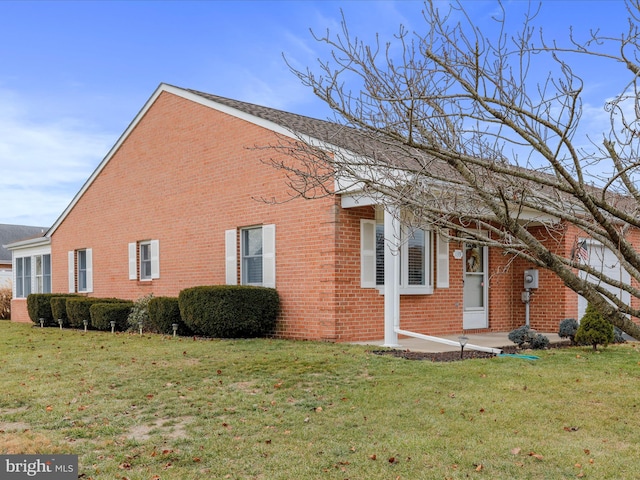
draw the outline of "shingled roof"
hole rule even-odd
[[[305,135],[328,143],[335,146],[361,153],[365,145],[372,145],[372,137],[354,128],[345,126],[334,122],[314,118],[263,106],[214,95],[190,89],[183,90],[217,103],[274,123],[283,127],[298,135]]]
[[[11,263],[12,253],[3,246],[19,241],[43,236],[48,229],[44,227],[26,226],[20,225],[0,224],[0,263]]]

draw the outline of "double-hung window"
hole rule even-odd
[[[46,254],[44,255],[38,255],[34,257],[35,263],[35,287],[37,293],[51,293],[51,267],[50,254]]]
[[[226,284],[237,285],[239,277],[241,285],[251,285],[275,288],[275,225],[263,225],[225,231],[226,267]],[[238,276],[238,256],[240,271]],[[238,245],[238,230],[240,241]]]
[[[255,228],[249,228],[241,230],[241,244],[242,258],[241,269],[242,279],[241,283],[244,285],[262,285],[263,281],[263,253],[262,226]]]
[[[133,242],[128,245],[129,265],[129,280],[150,281],[154,279],[160,278],[159,251],[159,240],[147,240],[145,241]]]
[[[68,252],[68,270],[69,292],[74,292],[89,293],[93,291],[93,260],[92,249],[88,248],[84,249],[80,249]]]
[[[433,292],[432,265],[432,235],[431,231],[404,225],[401,229],[398,253],[400,264],[400,276],[399,280],[400,294],[428,294]],[[361,220],[361,287],[366,288],[383,288],[385,283],[384,260],[385,250],[384,225],[374,220]]]

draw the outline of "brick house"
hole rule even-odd
[[[157,296],[175,296],[186,287],[216,284],[252,284],[276,287],[283,303],[277,333],[281,337],[335,341],[373,340],[383,338],[392,345],[399,330],[431,335],[511,330],[525,323],[526,309],[522,299],[525,271],[532,268],[520,259],[510,264],[501,251],[454,241],[444,241],[434,230],[408,231],[373,199],[357,195],[334,195],[319,199],[269,203],[259,199],[287,198],[285,174],[264,162],[265,155],[280,155],[251,147],[273,144],[278,136],[306,135],[311,137],[338,127],[331,123],[177,87],[161,84],[49,231],[40,240],[10,245],[15,260],[48,252],[51,256],[51,291],[56,292],[80,292],[91,296],[136,299],[151,293]],[[556,331],[563,317],[579,318],[585,303],[552,273],[540,269],[529,307],[530,326],[541,331]],[[537,234],[552,247],[568,255],[578,234],[569,225],[563,237],[546,237],[543,228]],[[400,255],[389,255],[380,239],[394,229],[411,239],[400,246]],[[14,292],[13,321],[29,321],[24,297]],[[402,272],[399,283],[386,280],[394,278],[392,272]]]

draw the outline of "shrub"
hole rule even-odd
[[[530,339],[529,344],[530,344],[530,348],[535,349],[546,349],[549,345],[550,341],[546,336],[539,333],[535,333]]]
[[[193,287],[179,292],[179,304],[182,320],[194,333],[217,338],[246,338],[264,336],[272,332],[274,328],[279,310],[279,297],[275,289],[261,287],[220,285],[214,286]]]
[[[575,344],[575,335],[579,326],[578,322],[572,318],[565,318],[560,322],[558,334],[560,338],[569,338],[571,344]]]
[[[173,331],[172,324],[178,323],[178,332],[182,335],[188,335],[192,333],[190,329],[182,320],[180,313],[179,302],[177,297],[155,297],[150,300],[148,307],[149,317],[149,322],[148,329],[155,333],[171,334]]]
[[[95,303],[122,303],[123,300],[112,298],[80,297],[76,297],[74,298],[68,298],[66,304],[66,310],[69,326],[76,328],[84,328],[83,320],[87,319],[92,327],[90,309],[91,305]]]
[[[616,344],[625,343],[626,343],[626,341],[624,337],[624,332],[620,329],[619,328],[614,326],[614,339],[612,343]]]
[[[138,329],[141,322],[144,329],[148,329],[149,317],[148,306],[150,301],[153,297],[152,293],[138,299],[134,302],[127,320],[129,329],[134,330]]]
[[[44,326],[58,326],[58,318],[63,318],[54,316],[51,305],[51,299],[59,297],[64,297],[66,298],[75,296],[77,295],[71,294],[51,293],[43,294],[29,294],[27,297],[27,310],[30,318],[36,325],[40,326],[40,318],[44,318]]]
[[[2,287],[0,290],[0,319],[10,319],[11,313],[12,287]]]
[[[584,315],[581,320],[580,324],[575,337],[576,342],[587,345],[592,345],[595,351],[598,345],[602,345],[606,346],[614,340],[614,329],[612,324],[594,307],[589,303]]]
[[[111,321],[115,321],[115,330],[120,331],[126,330],[128,326],[128,318],[133,306],[133,302],[124,302],[120,303],[112,302],[106,303],[96,302],[91,304],[89,309],[91,320],[91,325],[98,330],[111,330]]]
[[[508,335],[508,339],[514,343],[516,343],[520,347],[529,342],[530,336],[530,329],[526,324],[512,331]]]
[[[56,295],[51,297],[50,301],[50,305],[54,324],[57,325],[57,320],[62,318],[64,326],[69,324],[66,308],[66,302],[69,297],[78,297],[72,293],[67,295]]]
[[[510,332],[508,335],[509,340],[517,344],[519,348],[543,349],[548,347],[549,343],[549,339],[545,336],[536,332],[528,326],[524,325]]]

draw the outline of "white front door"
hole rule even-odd
[[[473,243],[464,243],[463,294],[463,330],[488,328],[488,280],[487,276],[488,266],[488,256],[487,247],[480,246]]]

